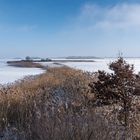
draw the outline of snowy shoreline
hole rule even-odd
[[[105,70],[107,72],[111,72],[113,71],[109,70],[108,65],[112,62],[116,60],[116,58],[107,58],[105,59],[93,59],[92,62],[86,62],[81,60],[81,62],[74,62],[60,61],[59,59],[55,62],[39,62],[45,69],[49,68],[58,67],[66,66],[72,68],[81,70],[89,72],[97,72],[99,70]],[[0,60],[0,84],[4,84],[13,83],[18,80],[22,80],[24,77],[28,76],[32,76],[39,75],[45,72],[45,70],[38,68],[28,68],[9,66],[8,65],[6,62],[8,61],[6,60]],[[138,72],[140,72],[140,58],[129,58],[125,59],[127,63],[135,65],[134,66],[134,71],[137,75]]]

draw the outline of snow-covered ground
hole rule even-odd
[[[115,60],[117,59],[114,58],[110,58],[106,59],[91,59],[95,61],[96,62],[69,62],[61,63],[61,64],[74,68],[79,69],[85,71],[91,72],[95,72],[99,70],[105,70],[107,72],[111,72],[113,71],[109,70],[108,65]],[[135,71],[133,72],[137,73],[140,72],[140,58],[128,58],[124,60],[128,61],[127,62],[127,63],[132,64],[134,64],[134,69]]]
[[[26,76],[33,75],[37,75],[43,73],[44,71],[40,69],[36,68],[24,68],[12,67],[7,65],[6,62],[10,60],[4,59],[0,59],[0,84],[5,84],[13,82],[16,80],[24,78]],[[66,62],[60,63],[60,64],[85,71],[91,72],[95,72],[99,70],[105,70],[107,72],[112,72],[108,69],[108,65],[113,61],[117,59],[91,59],[95,61],[96,62]],[[130,58],[128,59],[124,59],[130,64],[134,64],[135,73],[136,73],[140,72],[140,58]],[[55,64],[52,62],[41,62],[42,65],[50,67],[59,67],[62,65]]]
[[[21,68],[8,66],[6,63],[8,60],[6,59],[0,59],[0,84],[5,84],[15,82],[13,81],[18,80],[24,78],[26,76],[33,75],[37,75],[44,72],[43,70],[36,68]]]
[[[108,72],[112,72],[108,69],[108,66],[109,62],[107,61],[100,60],[96,60],[96,62],[70,62],[62,63],[62,64],[73,68],[78,69],[85,71],[91,72],[95,72],[99,70],[104,70]]]

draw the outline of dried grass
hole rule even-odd
[[[81,71],[64,67],[62,68],[54,68],[47,70],[47,72],[39,76],[35,77],[26,77],[23,81],[18,81],[14,84],[5,86],[0,88],[0,137],[4,140],[15,140],[13,139],[22,140],[119,140],[124,139],[124,128],[117,123],[117,118],[115,117],[110,120],[103,112],[106,112],[111,107],[103,108],[92,107],[92,103],[94,99],[94,95],[90,91],[88,86],[90,82],[97,79],[93,79],[93,74],[85,73]],[[112,113],[112,109],[110,109],[108,113]],[[139,133],[139,129],[137,129],[137,133]]]

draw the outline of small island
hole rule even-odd
[[[43,68],[44,70],[44,66],[38,63],[33,62],[31,61],[27,61],[21,60],[19,61],[7,61],[7,63],[9,66],[20,67],[33,68]]]
[[[61,65],[61,63],[74,62],[95,62],[94,60],[90,59],[86,60],[88,59],[66,59],[68,58],[60,59],[56,59],[44,58],[46,59],[37,57],[30,57],[28,56],[24,59],[13,61],[7,61],[7,63],[9,66],[20,67],[33,68],[37,68],[46,69],[46,67],[40,63],[43,62],[49,62],[59,65]]]

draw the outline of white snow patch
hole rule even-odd
[[[5,60],[0,60],[0,84],[4,84],[11,83],[17,80],[24,78],[25,76],[36,75],[43,73],[44,71],[38,68],[22,68],[9,66],[6,64],[7,60],[7,59]]]

